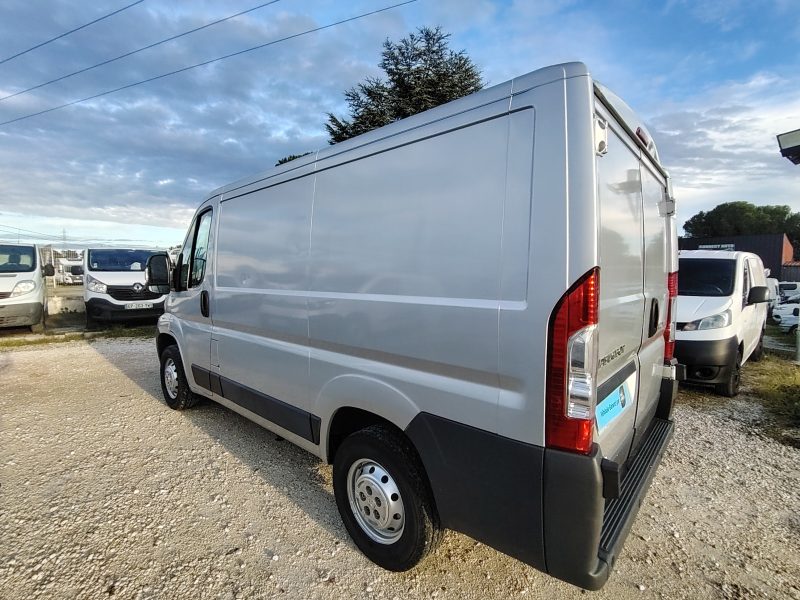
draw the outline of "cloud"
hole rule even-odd
[[[0,214],[26,214],[58,232],[57,219],[97,223],[97,228],[165,226],[172,232],[185,228],[195,207],[216,187],[269,168],[280,158],[327,146],[324,124],[327,113],[346,114],[342,91],[378,72],[381,45],[387,37],[396,40],[417,27],[441,25],[452,34],[451,47],[468,51],[489,83],[498,83],[548,64],[585,59],[595,76],[621,95],[644,117],[673,176],[683,210],[708,209],[727,199],[785,203],[797,202],[796,171],[778,155],[774,134],[799,127],[797,42],[774,37],[772,33],[795,14],[792,0],[670,1],[661,13],[621,0],[596,5],[569,0],[524,1],[444,0],[415,4],[290,41],[0,128]],[[376,0],[290,2],[286,0],[215,27],[41,89],[0,102],[0,121],[38,111],[387,5]],[[167,3],[144,3],[23,57],[0,65],[0,95],[6,95],[253,6],[252,0],[183,0]],[[41,2],[5,0],[0,28],[0,59],[103,14],[109,9],[76,0]]]
[[[215,187],[271,167],[279,157],[326,146],[323,124],[327,111],[342,111],[342,90],[375,71],[380,45],[387,33],[407,30],[401,15],[387,14],[301,38],[35,118],[0,128],[0,210],[22,210],[40,216],[55,214],[104,221],[185,227],[194,207]],[[377,7],[369,2],[340,7],[323,1],[317,17],[293,13],[288,2],[279,10],[268,8],[213,28],[213,35],[191,36],[30,93],[0,102],[0,121],[13,118],[268,41],[306,30]],[[7,94],[204,23],[243,8],[226,5],[184,2],[173,6],[153,5],[146,10],[130,10],[115,17],[114,28],[89,28],[45,50],[0,66],[1,94]],[[93,17],[95,11],[81,4],[61,0],[42,16],[41,9],[20,1],[12,5],[9,19],[0,23],[1,55]],[[30,32],[24,26],[35,22]]]
[[[662,12],[666,14],[678,11],[685,12],[700,22],[713,25],[723,32],[730,32],[747,26],[754,11],[772,11],[785,12],[789,9],[788,0],[668,0]]]
[[[680,106],[652,117],[647,124],[657,142],[662,160],[670,170],[680,203],[679,216],[685,220],[700,210],[707,210],[722,202],[745,200],[760,204],[789,204],[794,211],[800,211],[800,202],[794,166],[780,156],[775,136],[780,132],[790,130],[800,121],[800,99],[796,94],[797,80],[780,77],[768,72],[760,72],[743,81],[728,82],[709,88],[702,95],[691,100],[690,106]]]

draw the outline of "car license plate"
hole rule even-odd
[[[148,309],[153,308],[153,304],[145,302],[140,302],[136,303],[127,303],[124,308],[128,310],[143,309]]]

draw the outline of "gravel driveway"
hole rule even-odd
[[[578,598],[583,591],[557,581],[464,536],[449,532],[435,556],[410,573],[392,574],[373,565],[357,551],[341,525],[332,495],[329,466],[222,407],[207,402],[184,414],[168,410],[162,401],[153,341],[116,339],[66,343],[0,352],[0,598],[258,598],[280,596],[291,598]],[[677,431],[608,585],[594,598],[800,598],[800,451],[759,436],[747,423],[751,408],[745,398],[704,412],[681,405],[677,410]]]

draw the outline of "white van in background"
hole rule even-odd
[[[741,366],[749,359],[756,361],[762,357],[769,293],[762,261],[756,254],[737,251],[694,250],[679,252],[679,267],[676,344],[675,355],[682,364],[686,365],[687,382],[714,385],[717,393],[727,396],[734,396],[738,393]]]
[[[766,277],[766,286],[768,287],[770,294],[768,305],[768,317],[772,317],[772,310],[780,304],[781,298],[779,287],[779,283],[776,278]]]
[[[148,258],[155,253],[161,251],[146,249],[91,248],[84,251],[84,297],[87,326],[91,326],[97,321],[111,322],[150,318],[156,318],[163,313],[165,295],[151,292],[145,286],[145,277],[144,270]]]
[[[0,244],[0,327],[10,327],[35,326],[43,322],[46,311],[46,293],[44,276],[53,276],[54,270],[52,265],[41,266],[38,248],[34,245]]]
[[[173,271],[166,253],[151,258],[147,283],[159,292],[172,289],[156,337],[166,405],[185,410],[206,396],[333,464],[333,491],[340,515],[355,544],[374,562],[395,572],[411,568],[436,546],[443,528],[455,529],[554,576],[591,590],[605,584],[673,431],[672,410],[680,370],[672,356],[677,272],[675,209],[669,179],[644,124],[624,102],[592,78],[584,64],[572,63],[542,69],[326,148],[211,193],[198,208]]]
[[[800,294],[800,283],[796,282],[782,281],[778,283],[779,289],[779,303],[782,303],[788,298],[795,295]]]
[[[777,306],[773,309],[772,316],[773,321],[775,322],[783,333],[793,334],[796,332],[800,318],[800,293],[786,299],[784,303]]]

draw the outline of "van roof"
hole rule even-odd
[[[678,254],[679,258],[687,258],[691,259],[695,258],[700,259],[737,259],[741,257],[756,256],[755,254],[741,251],[719,250],[680,250]]]
[[[630,135],[644,148],[660,167],[662,167],[657,147],[653,138],[649,131],[642,121],[631,107],[612,91],[600,83],[595,80],[594,84],[596,92],[601,99],[628,130]],[[644,135],[644,139],[637,134],[637,131]]]
[[[298,171],[297,175],[316,162],[356,148],[365,146],[412,129],[485,105],[505,99],[555,81],[584,76],[592,77],[587,66],[580,62],[571,62],[541,68],[513,79],[395,122],[342,142],[330,146],[249,177],[244,178],[214,190],[206,199],[230,192],[239,188],[292,171]],[[636,139],[635,133],[639,128],[651,139],[649,133],[642,122],[628,105],[606,87],[594,81],[595,92]],[[655,146],[652,142],[646,148],[661,168]]]

